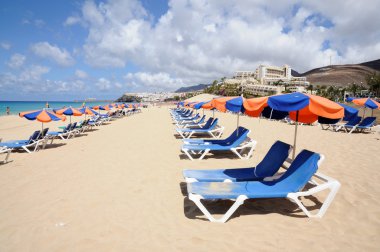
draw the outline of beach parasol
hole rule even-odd
[[[318,117],[322,117],[330,119],[338,119],[344,117],[344,108],[340,105],[323,97],[295,92],[294,93],[257,98],[248,99],[244,102],[245,114],[252,116],[259,116],[264,109],[267,106],[276,111],[288,112],[290,117],[295,123],[295,129],[293,151],[293,159],[295,155],[297,135],[298,123],[312,123],[317,121]]]
[[[55,113],[59,115],[63,115],[62,114],[70,116],[70,124],[71,122],[71,116],[81,116],[83,113],[77,109],[70,107],[66,108],[63,108],[58,110],[54,110]]]
[[[373,115],[373,110],[376,109],[380,109],[380,103],[374,100],[375,99],[367,98],[354,98],[353,97],[352,102],[357,105],[362,106],[364,107],[363,112],[363,117],[365,117],[365,108],[370,108],[372,111],[372,117]]]
[[[233,108],[234,106],[232,105],[236,102],[238,103],[240,99],[243,99],[243,97],[238,97],[234,96],[236,97],[224,97],[214,98],[211,102],[211,107],[218,110],[219,111],[223,112],[227,112],[227,103],[228,101],[232,101],[229,107],[233,110],[229,110],[232,112],[236,112],[237,114],[237,129],[238,127],[239,121],[239,117],[240,109],[239,112]],[[243,110],[242,104],[241,102],[241,107]],[[214,116],[214,113],[213,114]]]
[[[42,129],[41,133],[43,134],[43,123],[47,123],[53,121],[57,121],[61,120],[65,122],[66,118],[65,116],[55,114],[54,112],[50,110],[42,109],[43,110],[30,111],[18,113],[20,117],[24,117],[29,120],[36,120],[42,123]]]
[[[202,117],[204,114],[204,108],[201,107],[204,106],[202,105],[209,102],[199,102],[195,104],[194,103],[194,108],[197,110],[201,108],[202,108],[202,113]]]
[[[83,107],[79,109],[78,109],[81,113],[85,115],[85,119],[86,119],[86,115],[96,115],[99,113],[89,107],[85,106]]]

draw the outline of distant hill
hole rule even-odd
[[[309,82],[313,85],[328,85],[345,86],[349,85],[353,83],[366,85],[365,77],[369,74],[380,71],[380,59],[376,60],[359,64],[334,65],[317,68],[311,70],[304,73],[300,74],[296,71],[292,70],[292,75],[296,77],[306,77]]]
[[[371,68],[375,70],[380,71],[380,59],[372,61],[371,61],[359,64],[370,68]]]
[[[196,85],[187,87],[182,87],[175,91],[175,93],[179,93],[190,92],[199,91],[204,89],[208,87],[210,85],[204,84],[200,84]]]

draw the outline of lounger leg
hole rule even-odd
[[[200,156],[198,160],[202,160],[205,156],[206,155],[209,153],[210,149],[206,149],[202,155]]]
[[[332,181],[328,183],[320,185],[305,192],[295,193],[289,193],[287,196],[290,200],[297,204],[300,208],[307,216],[311,218],[315,217],[322,218],[325,213],[335,197],[336,194],[340,187],[340,183],[337,181]],[[329,188],[330,192],[319,210],[316,214],[311,214],[305,207],[299,199],[299,197],[311,195],[324,190]]]
[[[254,143],[253,143],[248,153],[246,158],[249,159],[251,157],[254,150],[256,146],[257,142],[256,142]]]
[[[236,149],[237,148],[231,148],[231,151],[235,154],[241,159],[244,159]]]
[[[8,161],[9,155],[10,157],[11,149],[8,149],[7,153],[5,157],[4,161],[0,161],[0,163],[6,164]]]
[[[31,152],[26,146],[22,146],[22,147],[27,153],[31,153]]]
[[[214,218],[201,202],[200,200],[203,199],[202,196],[190,193],[189,195],[189,199],[193,201],[207,218],[212,222],[225,223],[238,208],[238,207],[244,203],[244,202],[248,197],[244,195],[240,195],[236,200],[234,204],[231,207],[221,218],[217,219]]]
[[[191,138],[191,137],[194,133],[194,131],[192,131],[188,134],[190,135],[188,135],[184,138],[189,138],[187,139]]]
[[[187,149],[182,149],[182,150],[189,158],[189,159],[193,161],[194,160],[190,154]]]
[[[350,134],[356,130],[356,126],[354,126],[349,133]]]

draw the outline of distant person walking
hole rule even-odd
[[[49,108],[50,108],[49,104],[50,103],[46,102],[46,106],[44,107]]]
[[[6,115],[10,115],[10,107],[8,105],[6,108]]]

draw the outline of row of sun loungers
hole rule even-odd
[[[242,159],[244,158],[248,159],[252,154],[257,142],[254,140],[248,137],[250,131],[244,127],[240,127],[233,132],[230,136],[225,139],[219,139],[223,133],[224,127],[222,126],[218,126],[218,119],[210,117],[205,123],[205,116],[200,117],[197,113],[194,117],[190,111],[172,111],[172,117],[176,127],[176,131],[183,139],[183,145],[181,149],[190,160],[194,160],[196,158],[200,160],[204,158],[209,153],[230,151],[238,157]],[[205,134],[210,136],[213,139],[191,139],[192,136],[206,135]]]
[[[195,204],[208,220],[215,222],[226,222],[246,199],[269,198],[286,198],[293,202],[309,217],[323,217],[340,187],[340,183],[334,179],[317,172],[324,159],[324,155],[307,150],[302,150],[293,161],[289,156],[292,151],[292,146],[280,141],[276,141],[269,150],[261,162],[254,167],[229,169],[199,170],[183,169],[183,176],[187,184],[187,197]],[[176,124],[176,130],[183,138],[182,150],[192,161],[197,154],[201,160],[211,151],[231,151],[239,157],[243,158],[239,150],[248,149],[246,159],[250,157],[257,143],[248,137],[249,130],[239,126],[227,139],[190,139],[181,134],[190,130],[194,127],[200,129],[204,127],[205,117],[193,116],[191,111],[183,110],[171,110],[173,120]],[[235,202],[221,218],[215,218],[203,202],[212,202],[216,200],[231,200]],[[300,199],[329,189],[328,195],[320,206],[316,204],[312,209],[318,208],[317,212],[312,214]],[[216,119],[209,118],[208,122]]]
[[[44,149],[47,144],[52,144],[55,139],[67,140],[83,133],[93,128],[93,127],[102,125],[104,122],[108,122],[112,119],[118,118],[125,115],[131,115],[142,111],[139,109],[132,109],[124,111],[126,112],[109,115],[99,115],[85,120],[78,124],[76,122],[67,124],[66,126],[60,127],[61,131],[49,131],[49,128],[46,128],[42,131],[38,130],[33,133],[28,139],[20,140],[12,140],[3,142],[2,143],[0,139],[0,154],[4,154],[4,159],[0,160],[0,164],[7,163],[12,150],[23,150],[30,153],[37,151],[41,148]]]
[[[332,123],[327,120],[326,121],[320,120],[319,122],[322,128],[322,129],[326,130],[331,128],[334,131],[340,131],[342,130],[350,134],[354,132],[358,132],[360,133],[368,131],[371,131],[372,127],[375,125],[376,121],[376,117],[367,117],[362,120],[362,117],[358,116],[357,116],[344,123],[340,123],[337,121]]]

